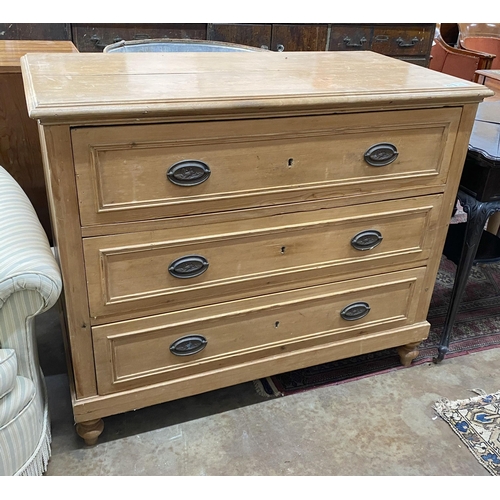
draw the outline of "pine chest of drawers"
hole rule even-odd
[[[89,443],[94,443],[103,429],[102,417],[282,372],[395,346],[407,366],[417,354],[417,346],[429,333],[426,316],[477,105],[490,92],[484,87],[373,53],[264,53],[78,54],[72,55],[28,54],[21,62],[30,117],[38,121],[57,252],[63,275],[66,336],[77,431]]]

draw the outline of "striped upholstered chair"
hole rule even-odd
[[[0,166],[0,475],[42,475],[46,470],[51,450],[51,438],[45,382],[39,366],[34,328],[34,317],[52,307],[57,300],[61,291],[61,281],[60,272],[52,253],[45,233],[29,200],[16,181]]]

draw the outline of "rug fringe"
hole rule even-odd
[[[480,389],[471,389],[471,392],[474,392],[480,395],[476,396],[476,397],[452,401],[446,398],[442,398],[434,403],[434,409],[437,411],[442,411],[452,409],[456,409],[460,406],[467,403],[473,403],[481,401],[485,396],[491,396],[500,399],[500,390],[494,393],[488,394],[484,390]]]
[[[471,391],[479,395],[483,396],[487,396],[487,394],[485,390],[478,388],[474,388],[476,389],[471,389]]]
[[[16,476],[42,476],[47,471],[48,465],[51,455],[51,446],[52,438],[50,424],[50,419],[47,405],[44,410],[43,427],[41,437],[37,447],[30,458],[23,467],[14,474]]]

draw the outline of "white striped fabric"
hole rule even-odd
[[[15,381],[17,374],[17,360],[15,352],[13,349],[0,349],[0,399],[10,392],[11,392],[14,387]]]
[[[35,387],[32,381],[25,377],[20,376],[16,378],[13,390],[4,397],[0,405],[0,429],[2,428],[18,415],[28,404],[33,398],[35,394]]]
[[[15,181],[4,169],[0,166],[0,348],[4,354],[10,350],[14,351],[17,359],[17,371],[13,390],[0,399],[0,475],[39,475],[45,472],[50,455],[50,427],[44,379],[39,366],[34,328],[34,316],[52,307],[58,299],[62,286],[60,272],[49,245],[44,231],[29,200]]]
[[[46,235],[29,200],[12,177],[0,166],[0,229],[1,233],[0,242],[0,306],[13,292],[29,288],[40,289],[41,294],[45,301],[45,307],[49,308],[55,303],[59,295],[61,286],[59,269],[55,263]]]

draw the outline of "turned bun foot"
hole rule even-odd
[[[91,446],[96,444],[99,437],[103,431],[104,427],[104,423],[102,419],[89,420],[91,421],[81,422],[76,424],[76,430],[79,436],[83,438],[86,445]]]
[[[420,342],[416,342],[402,346],[398,348],[398,354],[400,358],[401,363],[406,367],[410,366],[413,360],[418,356],[419,352],[417,348],[420,344]]]

